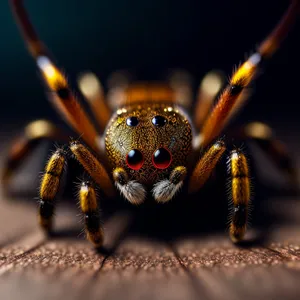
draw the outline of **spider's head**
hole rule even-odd
[[[107,155],[113,168],[120,167],[126,171],[130,179],[146,185],[151,186],[159,181],[167,178],[175,167],[180,166],[185,166],[187,162],[187,158],[191,150],[192,138],[192,131],[191,126],[186,116],[177,106],[157,103],[147,103],[128,106],[118,110],[111,120],[106,131],[105,145]]]

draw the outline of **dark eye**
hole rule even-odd
[[[126,124],[129,126],[134,127],[138,125],[139,121],[137,117],[133,116],[130,117],[126,119]]]
[[[153,125],[160,127],[164,126],[166,123],[167,122],[166,118],[165,118],[162,116],[158,116],[160,115],[153,117],[152,121]]]
[[[132,149],[127,155],[126,160],[128,167],[134,170],[139,170],[142,166],[144,162],[144,158],[142,153],[138,150],[136,149]]]
[[[159,169],[164,169],[168,168],[172,161],[172,157],[170,152],[165,148],[158,148],[154,153],[152,159],[154,166]]]

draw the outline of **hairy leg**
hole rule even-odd
[[[57,149],[52,155],[46,165],[44,173],[41,182],[39,194],[39,212],[38,216],[39,220],[39,223],[44,230],[48,232],[52,229],[52,222],[55,206],[55,199],[58,191],[66,160],[66,152],[62,149]]]
[[[221,158],[226,149],[224,142],[221,140],[219,141],[218,141],[209,148],[198,161],[191,175],[188,188],[190,193],[194,193],[198,191],[207,181],[211,175],[217,164]]]
[[[88,240],[93,243],[95,247],[99,247],[103,245],[104,234],[102,226],[100,220],[100,215],[97,198],[96,192],[94,187],[92,183],[88,181],[83,181],[80,188],[79,192],[80,206],[83,214],[86,234]]]
[[[70,143],[70,149],[73,154],[79,163],[83,166],[86,171],[91,177],[99,186],[105,194],[112,197],[115,193],[111,178],[110,177],[104,166],[91,152],[88,148],[78,141],[75,141]]]
[[[220,96],[217,103],[209,116],[206,120],[198,137],[198,145],[195,145],[196,148],[205,147],[220,134],[232,117],[242,105],[247,97],[247,89],[255,78],[262,62],[272,56],[280,46],[299,14],[300,10],[300,0],[293,0],[290,5],[286,13],[276,27],[258,47],[256,52],[249,57],[246,61],[237,68],[230,79],[229,83]]]
[[[7,156],[4,161],[4,165],[1,176],[3,184],[4,189],[8,189],[9,184],[12,178],[18,169],[20,165],[28,155],[33,152],[36,147],[44,140],[57,141],[65,142],[69,139],[59,128],[52,123],[48,121],[44,120],[37,120],[30,123],[26,126],[21,134],[13,141],[9,147]]]
[[[89,117],[81,106],[77,98],[70,88],[67,78],[61,70],[55,64],[51,58],[45,46],[39,38],[29,19],[22,0],[11,0],[10,2],[17,22],[23,35],[24,40],[30,53],[35,60],[47,87],[50,90],[49,97],[53,105],[66,121],[85,141],[92,149],[99,151],[99,136]]]
[[[249,211],[249,207],[251,194],[251,187],[249,171],[248,163],[246,158],[244,154],[239,150],[233,150],[230,155],[228,161],[230,176],[230,187],[229,200],[232,202],[233,206],[231,214],[230,233],[230,237],[233,242],[240,242],[244,237],[246,230]]]

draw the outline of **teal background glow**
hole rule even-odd
[[[68,73],[73,83],[80,72],[86,70],[94,70],[104,83],[111,72],[120,69],[126,69],[132,71],[138,79],[161,79],[168,68],[180,68],[188,70],[194,76],[196,85],[209,69],[220,68],[230,75],[234,66],[244,59],[273,27],[288,5],[286,0],[274,1],[209,1],[127,1],[123,0],[101,1],[66,1],[48,1],[26,0],[25,4],[40,35],[56,57],[58,62]],[[0,84],[3,107],[0,111],[2,123],[24,122],[39,117],[54,118],[54,113],[46,98],[41,82],[33,61],[27,53],[8,6],[8,0],[0,3],[1,36],[0,59]],[[298,121],[298,106],[299,96],[298,89],[300,60],[299,23],[291,33],[284,46],[267,67],[266,72],[258,81],[255,87],[255,92],[244,113],[246,119],[272,120],[273,116],[277,115],[279,119],[284,116],[292,120]],[[282,108],[282,100],[285,104]]]

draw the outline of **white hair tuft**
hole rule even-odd
[[[177,184],[175,184],[171,182],[167,179],[168,180],[162,180],[155,184],[152,190],[153,196],[157,202],[161,203],[165,203],[171,200],[176,194],[180,189],[182,186],[183,182],[181,181]]]
[[[146,191],[142,184],[136,181],[129,181],[129,182],[123,185],[117,182],[116,183],[117,188],[118,188],[123,196],[131,203],[135,205],[139,205],[143,203],[145,199],[146,195]]]

